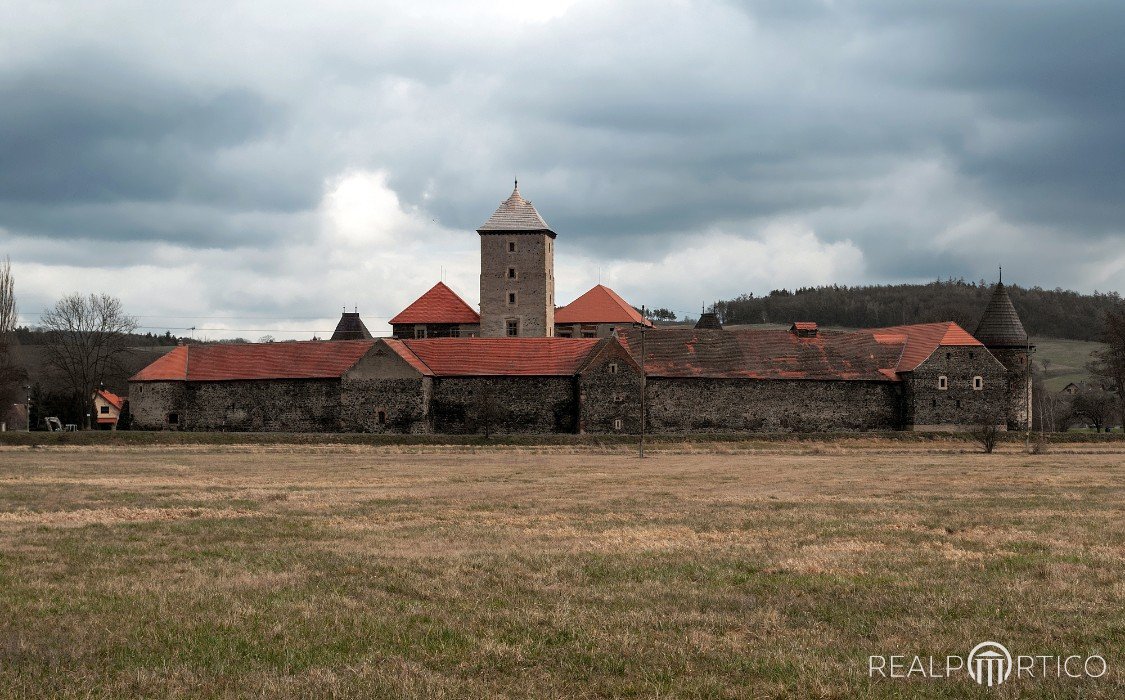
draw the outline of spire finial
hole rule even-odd
[[[1002,265],[1000,265],[999,267],[998,265],[999,273],[999,283],[1002,284]]]
[[[518,176],[514,176],[514,190],[518,192]]]

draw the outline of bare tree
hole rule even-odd
[[[18,312],[14,288],[14,279],[9,258],[5,258],[0,264],[0,400],[6,406],[10,397],[15,391],[17,383],[24,378],[24,371],[16,362],[12,355],[12,347],[15,342],[15,331],[18,321]]]
[[[1102,379],[1110,390],[1116,393],[1118,412],[1123,425],[1125,425],[1125,309],[1106,312],[1103,339],[1106,348],[1094,352],[1087,368],[1092,374]]]
[[[1000,432],[1006,421],[1003,411],[993,408],[981,412],[976,417],[969,432],[974,439],[979,443],[985,453],[992,453],[998,441]]]
[[[61,373],[73,394],[76,404],[83,406],[83,413],[90,407],[94,391],[109,371],[116,369],[120,356],[127,348],[128,337],[137,327],[136,319],[125,314],[120,299],[104,294],[72,294],[61,299],[40,318],[46,335],[46,361]]]
[[[1084,420],[1097,432],[1109,427],[1114,419],[1117,412],[1118,407],[1115,395],[1099,386],[1086,386],[1077,394],[1073,397],[1072,404],[1073,415],[1077,418]]]

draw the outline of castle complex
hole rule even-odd
[[[646,426],[657,432],[960,430],[989,423],[1011,428],[1025,428],[1031,414],[1028,367],[1029,340],[1003,285],[998,284],[973,335],[951,321],[851,331],[820,330],[814,321],[795,319],[789,328],[724,329],[714,314],[705,314],[695,328],[655,328],[614,291],[600,284],[562,308],[555,308],[554,249],[556,235],[533,205],[522,197],[517,187],[477,231],[481,245],[480,308],[477,312],[441,281],[391,319],[392,338],[373,338],[357,313],[344,313],[331,341],[178,346],[129,380],[133,426],[145,429],[395,432],[410,433],[521,432],[636,432],[640,427],[643,385]]]

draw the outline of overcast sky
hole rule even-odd
[[[995,278],[997,264],[1017,284],[1107,291],[1125,286],[1125,2],[872,1],[428,2],[36,2],[0,0],[0,253],[11,256],[25,322],[66,292],[106,291],[120,296],[144,327],[200,327],[196,337],[306,336],[331,330],[342,306],[357,306],[372,331],[443,276],[473,305],[478,301],[478,227],[510,192],[513,178],[556,231],[558,301],[564,304],[601,279],[633,303],[696,313],[703,302],[785,286]]]

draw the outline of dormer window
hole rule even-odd
[[[818,333],[818,325],[814,322],[794,322],[789,330],[798,338],[816,338]]]
[[[948,389],[948,377],[943,375],[938,377],[937,384],[937,389],[943,391]]]

